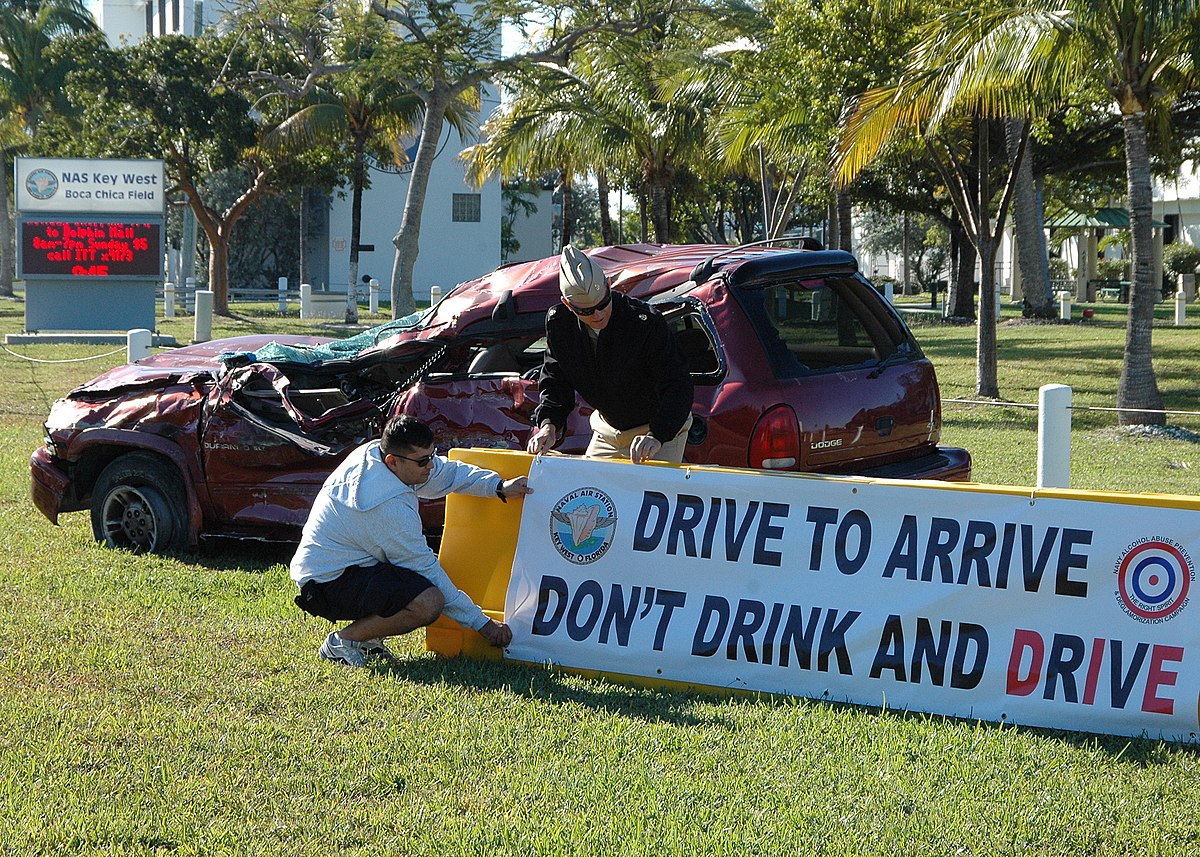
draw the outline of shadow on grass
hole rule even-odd
[[[1188,742],[1173,743],[1147,737],[1117,736],[1055,729],[819,699],[717,689],[653,688],[603,677],[583,676],[551,667],[515,662],[440,657],[407,659],[400,665],[380,665],[372,667],[380,674],[427,685],[447,685],[487,692],[506,692],[533,700],[580,705],[636,720],[683,725],[730,721],[709,710],[697,716],[695,706],[737,698],[750,707],[777,708],[801,704],[868,717],[893,718],[912,723],[956,724],[990,732],[1010,732],[1047,739],[1081,750],[1095,750],[1118,761],[1142,767],[1172,763],[1180,754],[1200,758],[1200,737]]]
[[[663,722],[676,725],[698,725],[713,721],[713,715],[697,716],[691,711],[696,704],[719,699],[722,695],[719,691],[709,694],[696,691],[663,689],[624,684],[604,678],[585,678],[550,667],[516,662],[437,657],[406,659],[400,665],[372,665],[379,674],[427,685],[446,685],[486,692],[505,692],[532,700],[578,705],[607,712],[612,715],[648,722]],[[762,697],[774,705],[780,700]]]

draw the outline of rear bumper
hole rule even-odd
[[[917,458],[891,463],[861,470],[855,470],[854,475],[878,478],[901,479],[914,479],[948,481],[970,481],[972,464],[970,453],[963,448],[940,446],[935,451]]]
[[[53,523],[57,524],[59,514],[62,510],[62,501],[71,489],[71,479],[63,470],[58,467],[47,448],[43,446],[34,451],[30,459],[31,487],[31,498],[36,508]]]

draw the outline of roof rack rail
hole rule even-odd
[[[807,235],[789,235],[750,242],[730,247],[703,260],[694,267],[690,275],[690,279],[698,284],[711,277],[716,267],[716,261],[720,258],[740,250],[748,248],[790,242],[799,243],[799,249],[814,251],[825,250],[824,245],[814,237]]]

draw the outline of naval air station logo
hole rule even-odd
[[[42,168],[38,168],[29,173],[25,182],[27,192],[34,198],[40,201],[45,201],[54,196],[60,186],[57,176],[49,170]]]
[[[608,550],[614,539],[616,522],[615,507],[611,498],[599,489],[588,487],[575,490],[565,496],[554,506],[550,516],[550,537],[557,551],[570,562],[577,565],[589,564],[601,558]]]

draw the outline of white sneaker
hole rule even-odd
[[[397,665],[401,663],[401,659],[385,645],[383,638],[374,638],[361,642],[368,658],[377,658],[393,665]]]
[[[325,659],[353,667],[365,667],[368,653],[365,644],[361,642],[342,638],[337,632],[331,632],[326,638],[319,648],[319,655]]]

